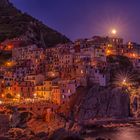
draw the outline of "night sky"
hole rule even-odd
[[[16,7],[25,12],[26,12],[42,21],[50,27],[51,27],[64,34],[71,39],[74,40],[78,38],[89,37],[91,37],[95,35],[107,35],[111,34],[109,33],[112,28],[116,28],[118,31],[118,36],[125,38],[125,41],[130,41],[128,40],[139,42],[140,44],[140,0],[11,0],[14,4]]]

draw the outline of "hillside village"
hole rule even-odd
[[[82,139],[78,139],[81,136],[85,136],[97,129],[106,128],[111,128],[125,126],[130,126],[133,124],[139,124],[140,110],[140,44],[131,41],[125,42],[123,38],[119,37],[115,28],[111,32],[109,36],[94,36],[90,38],[86,38],[78,39],[73,42],[63,35],[45,25],[41,22],[27,14],[22,12],[14,7],[8,0],[0,0],[0,139],[4,138],[16,140],[18,139],[23,140],[62,140],[63,137],[68,136],[79,135],[76,140],[84,140]],[[105,140],[99,138],[98,140]]]
[[[44,49],[39,46],[32,44],[24,46],[25,42],[24,38],[16,38],[9,40],[7,40],[1,43],[1,52],[11,53],[12,57],[3,64],[0,68],[1,79],[0,80],[1,98],[1,102],[10,102],[8,101],[16,102],[25,101],[25,103],[27,99],[47,100],[56,104],[60,105],[69,100],[73,94],[75,94],[78,87],[82,86],[87,87],[85,86],[97,84],[100,86],[105,87],[109,86],[113,84],[112,79],[112,70],[118,69],[118,61],[110,62],[111,55],[113,58],[122,56],[121,60],[122,59],[127,59],[126,64],[128,60],[132,66],[135,70],[139,70],[140,66],[140,58],[139,60],[140,52],[140,48],[138,44],[130,42],[126,44],[123,43],[123,39],[115,37],[102,37],[96,36],[89,39],[79,39],[73,43],[63,44],[59,44],[51,48]],[[128,68],[128,64],[126,68]]]

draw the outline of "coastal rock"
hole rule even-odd
[[[26,127],[26,124],[32,117],[31,113],[27,112],[23,112],[21,113],[17,111],[15,111],[12,116],[11,121],[11,127],[20,127],[18,128]]]
[[[17,112],[14,112],[11,118],[11,127],[13,127],[13,128],[18,126],[18,125],[20,122],[20,113],[16,111]]]
[[[10,127],[9,115],[0,114],[0,134],[2,134],[8,131]]]
[[[9,139],[16,139],[25,140],[23,139],[27,140],[30,139],[35,136],[33,132],[29,129],[14,128],[11,128],[6,135]]]
[[[129,117],[130,113],[130,105],[129,96],[125,91],[124,89],[118,88],[109,88],[105,89],[100,87],[92,87],[85,97],[81,102],[81,104],[77,111],[78,111],[78,116],[77,120],[86,120],[98,118],[124,118]]]

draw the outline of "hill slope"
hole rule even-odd
[[[9,39],[23,35],[27,36],[28,40],[34,42],[34,43],[42,45],[44,47],[51,47],[59,43],[66,43],[71,41],[66,37],[58,32],[52,29],[45,25],[41,22],[27,14],[22,12],[14,7],[9,1],[10,0],[0,0],[0,38],[0,42],[1,42],[8,38]]]

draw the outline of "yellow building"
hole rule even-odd
[[[6,87],[5,87],[2,94],[2,98],[9,98],[14,97],[14,92],[13,94],[12,87],[10,86]]]
[[[37,97],[43,98],[47,100],[51,100],[51,95],[52,85],[53,83],[51,79],[48,79],[44,81],[42,85],[37,85],[35,88],[35,93]]]

